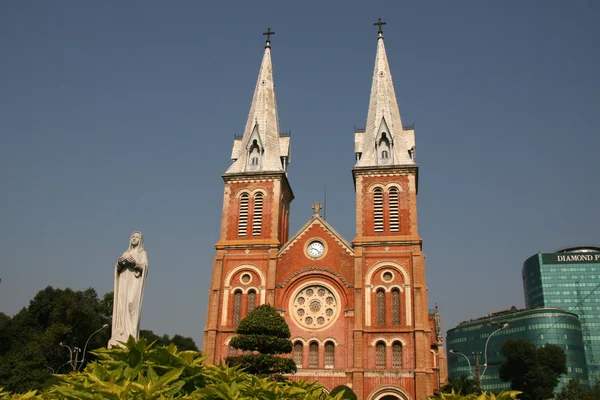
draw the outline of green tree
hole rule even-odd
[[[566,387],[562,388],[555,398],[555,400],[596,400],[600,399],[600,387],[598,383],[592,388],[588,390],[584,390],[580,385],[578,381],[574,379],[571,379]]]
[[[335,396],[339,393],[343,393],[342,394],[341,400],[356,400],[358,399],[356,395],[353,390],[349,387],[344,385],[340,385],[336,387],[330,392],[330,396]]]
[[[238,335],[231,339],[230,345],[247,353],[242,355],[226,357],[226,363],[230,366],[240,366],[247,372],[255,375],[266,375],[290,373],[296,372],[296,365],[292,359],[277,356],[277,354],[289,354],[292,350],[292,344],[290,340],[290,330],[284,319],[275,309],[268,305],[261,305],[254,310],[245,318],[241,321],[236,331]]]
[[[178,334],[174,335],[171,339],[166,333],[162,336],[156,335],[153,331],[149,330],[140,330],[140,338],[146,338],[148,342],[156,342],[156,345],[161,346],[168,346],[170,343],[175,344],[180,351],[188,350],[199,351],[199,350],[194,340],[190,337],[185,337]]]
[[[458,393],[463,395],[467,395],[473,393],[477,393],[477,388],[474,379],[466,375],[461,375],[456,377],[452,377],[448,379],[448,383],[440,388],[440,392],[445,393],[449,393],[453,392]]]
[[[502,380],[511,382],[511,388],[523,392],[520,398],[524,400],[545,400],[553,397],[553,393],[561,375],[567,372],[565,352],[560,347],[549,344],[538,348],[534,344],[523,339],[519,338],[506,340],[500,349],[505,358],[500,367],[499,375]]]

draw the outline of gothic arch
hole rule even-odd
[[[398,386],[394,385],[386,385],[378,388],[370,394],[367,398],[367,400],[389,400],[393,399],[402,400],[412,400],[412,397],[402,388]]]

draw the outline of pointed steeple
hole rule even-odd
[[[355,150],[357,158],[357,167],[381,166],[414,164],[414,130],[404,130],[395,93],[385,48],[382,27],[385,23],[380,20],[374,24],[379,26],[377,45],[377,49],[366,127],[364,131],[356,132],[355,141]]]
[[[289,152],[289,136],[280,137],[277,107],[274,87],[273,70],[271,59],[271,45],[270,36],[274,34],[269,28],[265,34],[267,38],[262,61],[246,125],[242,137],[235,137],[232,153],[233,163],[225,173],[262,172],[285,172],[290,161]]]

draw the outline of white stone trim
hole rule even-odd
[[[405,349],[408,345],[406,341],[407,340],[401,337],[395,336],[390,338],[381,337],[377,337],[371,340],[371,341],[368,346],[374,347],[377,343],[378,342],[382,341],[386,343],[386,347],[391,347],[394,341],[399,341]]]
[[[406,325],[411,326],[412,324],[412,319],[410,293],[410,277],[404,266],[394,261],[388,260],[378,262],[370,267],[365,277],[365,326],[372,326],[371,315],[371,309],[372,305],[371,300],[372,294],[380,287],[384,287],[387,292],[389,288],[395,287],[397,284],[383,285],[382,284],[372,287],[371,282],[375,273],[379,268],[386,267],[390,270],[395,270],[401,274],[404,279],[404,283],[403,283],[405,290],[399,289],[404,292],[405,292],[405,303]],[[403,288],[399,284],[398,288]]]
[[[384,385],[386,386],[381,386],[376,389],[368,396],[366,400],[379,400],[389,395],[398,397],[402,400],[413,400],[413,398],[401,387],[394,385]],[[381,377],[408,378],[414,377],[414,373],[407,371],[365,371],[364,376],[372,378]]]

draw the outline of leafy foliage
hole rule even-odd
[[[449,378],[448,383],[440,388],[440,392],[445,393],[449,393],[454,392],[459,394],[466,395],[478,392],[474,379],[466,375],[462,375],[455,377]]]
[[[555,400],[595,400],[600,399],[600,384],[597,383],[594,387],[588,390],[584,390],[580,385],[578,381],[574,379],[571,379],[566,387],[562,388],[555,398]]]
[[[241,321],[236,331],[238,335],[230,340],[230,346],[249,353],[241,355],[226,357],[226,363],[230,366],[237,366],[245,369],[248,373],[256,375],[268,375],[290,373],[296,372],[296,365],[292,359],[279,357],[274,354],[289,354],[292,350],[292,344],[290,340],[290,330],[284,319],[275,309],[268,305],[261,305]]]
[[[190,337],[186,337],[176,334],[171,338],[166,333],[162,336],[156,335],[153,331],[149,330],[140,330],[140,338],[146,338],[148,342],[156,342],[156,345],[161,346],[168,346],[169,344],[173,344],[177,346],[178,350],[188,350],[199,351],[199,350],[194,340]]]
[[[281,399],[304,400],[342,400],[341,393],[335,397],[326,394],[320,384],[285,380],[276,380],[269,377],[259,377],[246,372],[237,367],[202,365],[205,358],[197,351],[178,351],[173,343],[166,347],[149,344],[145,338],[135,342],[131,337],[124,348],[95,350],[97,361],[89,363],[83,371],[60,376],[60,380],[55,386],[40,393],[31,392],[23,395],[13,395],[0,389],[0,399],[83,400],[110,400],[125,399],[158,400],[174,399],[181,400],[248,400],[252,399],[271,400]]]
[[[96,356],[88,350],[104,347],[110,338],[110,327],[95,332],[105,324],[109,324],[112,314],[113,296],[112,292],[105,294],[103,298],[99,298],[95,290],[90,288],[84,291],[74,291],[70,289],[56,289],[49,286],[36,294],[28,306],[11,318],[0,312],[0,385],[13,392],[26,392],[30,390],[40,390],[58,382],[58,378],[54,374],[67,373],[75,367],[83,370],[85,363],[70,364],[71,355],[68,348],[58,344],[62,342],[71,348],[78,347],[83,351],[89,337],[85,361],[93,360]],[[143,331],[152,341],[157,340],[161,344],[175,343],[180,350],[198,350],[192,339],[176,335],[170,338],[166,335],[159,337],[151,331]],[[79,353],[80,360],[85,354]]]
[[[565,351],[557,346],[548,344],[538,349],[534,344],[523,339],[519,338],[506,340],[500,349],[505,358],[500,367],[499,375],[502,380],[511,382],[511,388],[523,392],[520,398],[524,400],[545,400],[553,397],[553,393],[561,375],[567,372]]]
[[[344,385],[340,385],[336,387],[330,392],[330,396],[335,396],[339,393],[343,394],[342,395],[341,400],[356,400],[358,399],[356,395],[353,390],[349,387]]]
[[[441,400],[508,400],[517,399],[517,396],[522,392],[516,391],[503,391],[498,394],[488,393],[484,392],[480,394],[476,393],[472,393],[467,395],[458,394],[453,389],[451,393],[440,393],[435,397],[431,397],[427,400],[443,399]]]

